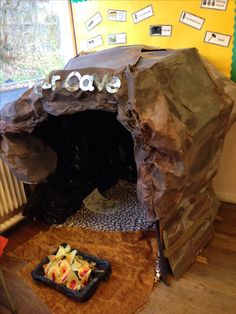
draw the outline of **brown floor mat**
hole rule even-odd
[[[134,313],[147,303],[153,284],[155,272],[155,264],[157,253],[157,246],[154,232],[146,232],[142,231],[121,233],[122,232],[96,232],[91,230],[69,227],[57,229],[52,227],[49,231],[41,232],[33,238],[9,254],[11,256],[29,261],[28,265],[22,269],[19,275],[34,291],[47,306],[51,309],[52,313],[101,314],[111,314],[109,313],[124,314]],[[41,284],[34,283],[31,278],[31,270],[46,256],[53,252],[61,242],[67,242],[73,247],[80,249],[80,250],[110,261],[112,266],[112,275],[108,281],[99,285],[98,289],[91,299],[84,303],[77,303],[69,299],[63,295]]]

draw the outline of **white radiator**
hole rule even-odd
[[[21,212],[21,208],[27,201],[24,187],[23,183],[18,181],[11,173],[7,165],[0,159],[0,234],[24,218]]]

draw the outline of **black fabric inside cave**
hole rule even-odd
[[[71,115],[56,117],[52,116],[34,131],[35,135],[54,149],[58,156],[58,162],[56,172],[48,178],[47,182],[38,184],[31,196],[24,212],[26,214],[30,214],[37,217],[41,217],[49,223],[61,223],[70,215],[79,208],[84,198],[96,187],[102,192],[116,183],[118,179],[124,179],[130,181],[136,182],[137,178],[136,164],[134,160],[133,141],[131,134],[124,128],[116,118],[117,114],[103,111],[86,111]]]

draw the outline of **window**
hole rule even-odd
[[[1,0],[0,3],[0,97],[0,106],[7,102],[11,101],[18,97],[22,92],[28,88],[30,81],[44,78],[52,70],[63,68],[67,62],[75,53],[74,48],[73,35],[70,17],[70,12],[69,1],[65,0],[35,0],[31,1],[25,0]]]

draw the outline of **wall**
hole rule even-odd
[[[75,2],[72,0],[75,23],[76,35],[78,43],[78,50],[88,50],[86,41],[101,34],[103,42],[102,46],[96,47],[96,51],[113,46],[108,44],[108,34],[123,33],[127,33],[127,44],[143,44],[157,46],[165,48],[172,48],[197,47],[199,51],[221,70],[225,74],[230,77],[233,43],[232,37],[228,48],[204,42],[205,33],[208,31],[231,35],[233,34],[234,20],[234,0],[228,0],[226,11],[212,9],[200,8],[202,0],[157,0],[153,1],[141,0],[133,0],[129,1],[121,0],[105,1],[107,0],[80,2]],[[192,27],[179,22],[182,11],[186,11],[200,17],[204,18],[205,20],[201,30]],[[149,36],[149,30],[150,25],[162,25],[160,24],[172,25],[172,37]],[[151,4],[154,12],[153,16],[136,24],[133,23],[131,14],[141,9]],[[107,20],[107,9],[127,10],[127,22],[116,22]],[[86,29],[85,22],[99,11],[103,19],[101,23],[89,31]],[[225,0],[215,0],[219,2]]]
[[[220,200],[227,202],[234,203],[236,204],[236,123],[234,123],[227,135],[224,143],[224,147],[221,158],[221,163],[218,175],[215,177],[213,186],[217,195]]]
[[[213,182],[213,186],[220,200],[227,202],[236,203],[236,121],[231,128],[225,139],[223,151],[221,158],[221,162],[219,172],[215,178]],[[235,14],[234,37],[233,59],[232,66],[231,77],[236,83],[236,38],[235,40],[236,32],[236,16]]]

